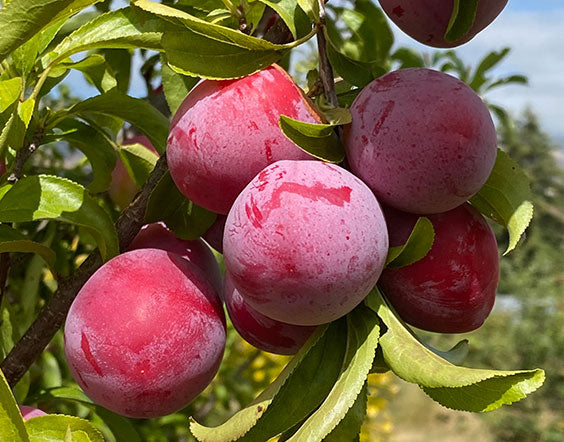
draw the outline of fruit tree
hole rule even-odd
[[[493,308],[499,277],[498,245],[489,223],[503,225],[510,235],[506,253],[513,252],[533,216],[526,174],[497,145],[495,123],[476,86],[431,67],[406,49],[390,53],[393,40],[387,17],[417,41],[443,49],[467,43],[499,15],[507,1],[379,1],[330,2],[321,0],[132,0],[128,3],[92,0],[10,0],[0,10],[0,152],[3,168],[0,184],[0,370],[0,440],[23,442],[36,440],[137,441],[153,429],[175,422],[178,433],[161,438],[221,442],[240,440],[349,441],[357,440],[366,412],[370,373],[388,372],[417,385],[434,400],[456,410],[486,412],[520,400],[543,385],[542,369],[503,371],[467,368],[452,363],[465,341],[448,353],[425,346],[413,327],[445,334],[479,329]],[[262,351],[286,356],[285,366],[263,384],[263,392],[247,389],[242,379]],[[316,41],[318,66],[307,73],[307,88],[303,90],[289,73],[296,47]],[[87,99],[65,96],[65,79],[72,70],[80,73],[97,91]],[[145,99],[128,96],[130,76],[138,64],[148,92]],[[256,349],[237,368],[226,365],[234,356],[239,335]]]

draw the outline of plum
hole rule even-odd
[[[450,48],[462,45],[470,40],[477,34],[489,25],[501,12],[509,0],[479,0],[475,18],[472,25],[465,35],[455,41],[447,41],[444,37],[447,30],[454,6],[454,0],[378,0],[381,6],[389,18],[404,32],[419,42],[426,45],[439,48]]]
[[[337,166],[317,161],[279,161],[267,167],[252,180],[237,198],[227,218],[223,243],[225,264],[232,277],[233,284],[247,303],[260,313],[275,320],[298,325],[317,325],[329,322],[346,314],[359,304],[374,286],[382,270],[388,250],[388,240],[385,222],[377,199],[363,182],[346,170]]]
[[[235,328],[244,339],[252,345],[262,350],[272,353],[284,355],[292,355],[296,353],[313,333],[317,327],[313,326],[303,326],[290,324],[278,321],[267,317],[258,312],[247,304],[234,286],[228,272],[225,277],[224,292],[224,298],[229,316]]]
[[[162,223],[154,223],[143,226],[131,243],[128,250],[151,248],[159,249],[174,253],[188,260],[201,269],[211,283],[212,283],[219,294],[223,292],[223,287],[222,276],[216,259],[212,251],[209,247],[202,239],[190,240],[184,240],[179,238]]]
[[[435,230],[435,239],[432,248],[424,258],[408,266],[397,268],[385,268],[378,283],[392,305],[403,320],[416,327],[428,331],[444,333],[461,333],[475,330],[481,326],[493,308],[499,276],[499,256],[495,235],[483,216],[467,203],[447,212],[428,216]],[[417,220],[417,215],[404,213],[386,207],[384,211],[389,230],[391,246],[401,245],[407,240]]]
[[[125,208],[131,201],[135,195],[139,190],[139,188],[129,175],[122,161],[118,158],[112,174],[112,180],[109,188],[108,193],[112,201],[121,209]],[[122,145],[140,144],[146,147],[150,150],[156,153],[158,153],[147,137],[143,135],[137,135],[125,140]]]
[[[28,420],[35,417],[44,416],[48,414],[39,409],[29,406],[22,405],[18,405],[20,411],[24,420]]]
[[[356,98],[351,108],[353,120],[344,130],[344,139],[348,162],[353,173],[358,176],[371,188],[382,203],[410,213],[428,214],[445,212],[462,204],[480,190],[493,169],[497,153],[497,142],[495,128],[487,107],[468,85],[451,76],[434,70],[419,68],[394,71],[372,81]]]
[[[202,207],[220,214],[227,214],[235,198],[259,171],[278,160],[289,159],[313,159],[284,136],[278,124],[279,118],[282,114],[301,121],[315,123],[321,120],[299,88],[285,71],[275,64],[263,70],[241,79],[220,81],[203,80],[188,95],[174,116],[167,145],[167,158],[171,175],[178,188],[186,197]]]
[[[225,346],[225,318],[221,302],[214,288],[195,265],[173,253],[155,249],[140,249],[123,253],[105,263],[84,285],[71,306],[65,325],[65,353],[71,373],[78,384],[93,401],[121,415],[139,418],[148,418],[166,415],[182,409],[196,397],[213,379],[219,367]]]

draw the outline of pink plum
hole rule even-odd
[[[278,124],[280,114],[299,120],[312,123],[321,121],[300,89],[283,69],[275,64],[263,70],[241,79],[219,81],[203,80],[187,96],[173,118],[167,148],[167,158],[171,175],[178,188],[186,197],[202,207],[220,214],[227,214],[236,197],[258,172],[268,165],[283,159],[313,159],[284,136]]]
[[[379,0],[381,6],[390,19],[404,32],[419,42],[426,45],[441,48],[449,48],[459,46],[467,42],[486,27],[499,15],[509,0],[479,0],[474,21],[470,28],[462,37],[455,41],[447,41],[444,37],[447,30],[454,6],[454,0]]]
[[[279,321],[299,325],[317,325],[329,322],[346,314],[359,304],[374,286],[382,270],[388,250],[388,240],[385,222],[378,202],[368,187],[352,174],[338,166],[316,161],[280,161],[267,167],[256,176],[237,198],[227,218],[224,237],[224,255],[226,267],[231,274],[234,285],[248,304],[263,315]]]
[[[28,420],[35,417],[44,416],[48,414],[39,409],[29,406],[22,405],[18,405],[20,411],[24,420]]]
[[[247,304],[234,286],[228,273],[227,272],[225,280],[225,285],[224,298],[229,316],[235,328],[244,339],[252,345],[262,350],[272,353],[286,355],[291,355],[296,353],[313,333],[317,327],[313,326],[302,326],[289,324],[268,318],[255,310]]]
[[[494,304],[499,275],[499,259],[496,239],[492,230],[482,215],[467,203],[447,212],[428,216],[435,230],[435,239],[432,248],[424,258],[408,266],[400,268],[385,268],[378,284],[401,318],[410,324],[424,330],[443,333],[461,333],[471,331],[480,327],[488,316]],[[395,246],[404,244],[417,220],[418,216],[401,212],[388,208],[384,208],[390,236],[390,245]]]
[[[154,223],[143,226],[131,243],[128,250],[154,248],[163,250],[174,253],[188,260],[201,269],[211,283],[212,283],[219,294],[223,292],[223,287],[222,276],[216,259],[210,248],[202,239],[190,240],[184,240],[177,237],[162,223]]]
[[[497,142],[495,128],[487,107],[468,85],[451,76],[434,70],[415,68],[395,71],[373,80],[356,98],[351,108],[353,122],[344,129],[344,140],[349,164],[354,174],[358,176],[371,188],[382,203],[407,212],[424,214],[444,212],[460,205],[480,190],[492,171],[497,153]]]
[[[75,380],[93,401],[115,412],[129,417],[148,418],[166,415],[182,409],[204,390],[215,376],[222,358],[225,342],[225,318],[220,300],[214,288],[195,265],[173,253],[155,249],[140,249],[123,253],[104,264],[84,285],[71,306],[65,325],[65,351],[70,370]]]

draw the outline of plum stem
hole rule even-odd
[[[10,386],[13,387],[17,383],[48,344],[62,325],[73,301],[82,286],[103,263],[101,256],[95,251],[85,260],[76,273],[59,281],[58,287],[51,300],[38,315],[36,319],[2,362],[0,366]],[[166,154],[162,154],[146,182],[130,204],[122,213],[116,222],[116,227],[118,234],[120,250],[125,250],[143,225],[145,211],[150,194],[167,170]]]

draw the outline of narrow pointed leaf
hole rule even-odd
[[[99,131],[88,125],[74,119],[65,119],[56,126],[64,132],[54,134],[47,140],[59,140],[68,142],[72,146],[83,152],[92,166],[93,180],[87,187],[90,192],[95,193],[103,192],[109,188],[111,181],[111,175],[116,163],[116,153],[113,147],[107,139]]]
[[[161,55],[161,68],[163,89],[170,111],[174,115],[186,97],[189,91],[198,83],[199,79],[198,77],[185,76],[176,72],[169,66],[165,55]]]
[[[69,69],[76,69],[83,73],[86,78],[102,93],[107,92],[117,86],[117,81],[110,67],[106,62],[103,56],[99,54],[92,54],[77,62],[66,63],[62,63],[59,65]]]
[[[90,98],[81,102],[66,110],[59,112],[53,116],[51,126],[56,126],[58,121],[74,116],[87,116],[91,114],[96,115],[100,114],[110,116],[117,117],[127,121],[146,135],[159,153],[164,152],[168,135],[169,123],[167,118],[154,107],[144,100],[128,96],[122,93],[118,89],[114,89],[106,93]]]
[[[285,23],[295,39],[296,39],[301,35],[306,28],[308,32],[311,28],[311,24],[306,15],[300,6],[298,0],[257,0],[271,8],[278,13],[280,17]]]
[[[354,441],[360,433],[366,415],[367,407],[367,384],[366,381],[360,393],[357,397],[354,404],[349,410],[343,419],[332,432],[323,439],[323,442],[333,442]]]
[[[77,442],[104,442],[102,434],[87,420],[72,416],[58,415],[53,414],[49,415],[36,417],[25,422],[25,426],[29,434],[29,438],[30,442],[64,441],[67,434],[68,429],[70,429],[71,440]]]
[[[279,125],[285,136],[306,152],[315,157],[331,163],[339,163],[344,159],[345,153],[344,148],[334,130],[337,125],[333,124],[317,124],[302,122],[281,114],[279,121]]]
[[[246,76],[265,68],[281,59],[284,53],[281,49],[251,49],[205,36],[183,27],[170,25],[164,34],[162,44],[166,52],[169,65],[178,73],[191,76],[212,79],[231,79]]]
[[[404,245],[390,248],[387,256],[386,265],[390,267],[397,268],[410,265],[425,257],[427,253],[431,250],[434,240],[434,229],[430,220],[426,217],[419,217],[407,241]]]
[[[21,442],[29,442],[29,438],[25,428],[23,418],[18,408],[16,401],[4,376],[0,369],[0,441]]]
[[[509,233],[509,243],[505,253],[506,254],[513,250],[531,221],[533,213],[532,195],[529,184],[529,180],[525,173],[516,162],[511,159],[505,152],[498,150],[495,166],[484,186],[470,201],[480,212],[507,228]]]
[[[510,48],[506,47],[499,51],[494,51],[490,52],[487,56],[482,59],[475,72],[472,79],[469,84],[472,89],[478,92],[480,91],[480,89],[487,80],[486,73],[502,61],[510,52]]]
[[[48,247],[40,243],[27,239],[23,234],[21,239],[10,238],[5,236],[6,230],[11,228],[6,225],[0,225],[0,253],[8,253],[12,252],[25,253],[34,253],[40,256],[51,269],[54,269],[56,259],[56,255],[54,251]],[[18,232],[13,229],[15,233]]]
[[[362,305],[347,315],[347,350],[341,372],[331,391],[321,406],[313,413],[293,436],[288,440],[294,442],[314,442],[321,441],[332,432],[345,417],[360,395],[372,365],[378,343],[380,329],[378,316],[366,306]]]
[[[152,151],[140,144],[121,145],[119,155],[128,173],[135,183],[140,187],[144,184],[154,167],[159,157]]]
[[[94,403],[83,391],[73,387],[58,387],[49,389],[34,397],[32,401],[43,403],[47,402],[54,403],[58,403],[62,400],[79,403],[93,410],[104,422],[113,434],[117,441],[140,442],[141,438],[129,420],[106,409]]]
[[[9,107],[19,98],[22,85],[22,81],[21,77],[16,77],[6,80],[0,81],[0,113],[5,111]]]
[[[297,0],[300,7],[301,7],[314,23],[319,22],[320,16],[319,5],[318,0]]]
[[[160,43],[162,35],[163,21],[139,11],[134,11],[128,7],[103,14],[95,18],[72,33],[64,39],[50,52],[41,60],[44,67],[66,58],[75,53],[90,49],[101,48],[120,48],[133,49],[140,48],[147,49],[162,50]]]
[[[462,364],[466,358],[469,352],[468,340],[464,339],[459,342],[448,351],[444,351],[438,350],[434,348],[429,345],[424,344],[429,350],[446,360],[452,364],[457,365]]]
[[[473,24],[476,17],[476,13],[478,5],[478,0],[454,0],[454,5],[453,10],[445,35],[445,40],[454,42],[462,38],[469,31]]]
[[[57,219],[86,228],[96,240],[103,259],[108,260],[119,253],[118,241],[115,227],[107,213],[91,198],[83,187],[76,183],[66,179],[54,176],[41,175],[23,177],[6,192],[0,201],[0,222],[24,222],[42,219]]]
[[[301,421],[322,402],[329,392],[338,376],[345,352],[346,334],[343,321],[337,321],[327,326],[320,326],[314,334],[284,369],[277,379],[249,405],[237,413],[225,423],[217,427],[211,428],[204,427],[193,421],[190,428],[195,437],[201,442],[211,442],[250,441],[263,442],[285,431]]]
[[[260,51],[268,51],[266,50],[279,51],[286,47],[283,45],[279,45],[243,33],[237,30],[211,23],[191,15],[181,10],[158,3],[147,0],[133,0],[133,4],[137,7],[143,10],[182,25],[203,36],[217,41],[231,44],[245,49]]]
[[[18,0],[6,3],[0,11],[0,29],[2,29],[2,38],[0,41],[0,62],[4,59],[15,49],[20,46],[51,24],[63,19],[70,17],[85,8],[101,0]]]
[[[461,367],[451,364],[422,345],[396,316],[388,306],[379,291],[374,290],[364,302],[377,313],[388,329],[379,340],[386,363],[398,376],[408,382],[417,384],[433,399],[445,406],[453,409],[476,412],[489,411],[522,399],[537,389],[543,384],[545,377],[544,371],[540,370],[501,371]]]

